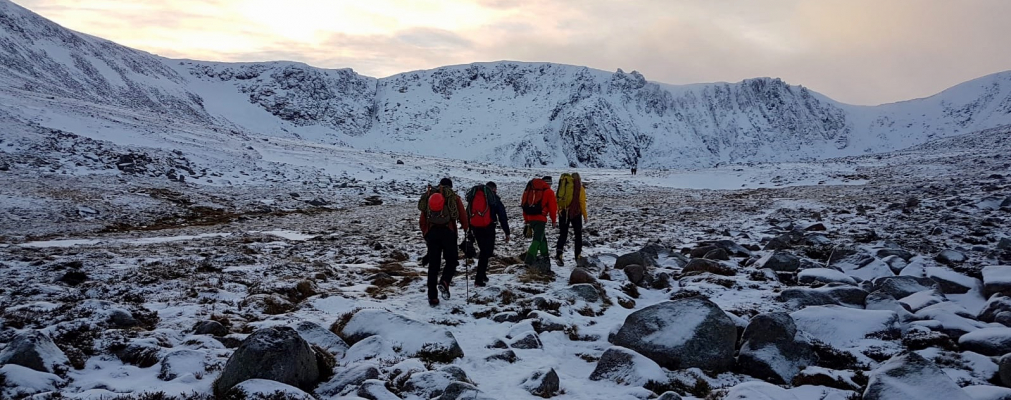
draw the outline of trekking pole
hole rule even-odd
[[[469,298],[470,300],[469,291],[469,265],[471,264],[472,260],[471,258],[467,258],[465,262],[465,272],[466,280],[465,278],[466,296],[466,303],[469,304]]]

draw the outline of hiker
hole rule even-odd
[[[468,220],[470,227],[470,232],[476,241],[480,251],[478,255],[477,271],[475,279],[475,286],[484,287],[488,283],[487,271],[490,258],[493,254],[496,236],[496,222],[500,223],[505,236],[505,242],[508,243],[510,239],[510,230],[506,210],[497,194],[497,185],[493,182],[488,182],[483,185],[477,185],[470,189],[466,195],[468,203]]]
[[[457,221],[465,232],[469,229],[467,214],[461,199],[452,189],[452,181],[448,178],[443,178],[435,188],[430,188],[419,201],[418,207],[421,212],[419,224],[427,245],[428,254],[425,258],[428,264],[428,293],[429,304],[433,306],[440,304],[437,289],[444,299],[449,299],[449,285],[458,265],[457,238]],[[440,254],[445,259],[446,263],[440,280],[438,276],[441,262]]]
[[[566,174],[560,178],[557,194],[557,199],[559,219],[559,235],[556,248],[556,261],[559,266],[564,264],[562,256],[567,239],[568,229],[571,222],[574,233],[574,259],[578,261],[581,256],[582,244],[582,232],[583,224],[588,221],[586,209],[586,192],[578,173]]]
[[[557,228],[556,216],[557,208],[555,194],[551,188],[551,176],[546,176],[540,179],[534,179],[529,182],[523,194],[521,205],[525,222],[532,228],[532,242],[525,259],[525,263],[529,266],[534,266],[538,257],[542,252],[545,259],[549,257],[547,241],[545,235],[545,228],[549,215],[553,226]]]

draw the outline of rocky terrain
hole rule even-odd
[[[492,261],[489,287],[467,285],[462,264],[449,301],[429,308],[424,293],[423,245],[416,224],[418,185],[384,185],[377,196],[371,190],[329,193],[326,204],[306,203],[301,185],[215,187],[127,174],[46,179],[51,193],[98,190],[135,209],[90,211],[93,200],[63,198],[56,209],[78,208],[47,235],[25,236],[6,228],[0,254],[4,274],[0,280],[0,374],[5,398],[205,398],[239,392],[295,398],[520,398],[524,397],[737,399],[762,394],[776,399],[931,398],[1000,399],[1011,393],[1004,371],[1011,338],[1009,293],[1011,182],[1008,131],[996,129],[880,156],[832,160],[854,168],[844,173],[863,184],[793,186],[771,166],[766,181],[784,183],[780,187],[734,190],[679,189],[648,184],[650,179],[677,172],[648,171],[640,178],[609,170],[585,170],[591,200],[585,260],[575,261],[568,250],[564,265],[530,270],[516,258],[528,244],[522,239],[500,244]],[[468,179],[469,167],[447,160],[436,162],[463,187],[482,179],[497,179],[517,231],[518,199],[524,178],[506,170],[484,171]],[[38,186],[19,166],[4,173],[5,187]],[[271,189],[278,202],[251,207]],[[536,169],[525,176],[558,173]]]

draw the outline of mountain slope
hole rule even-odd
[[[498,62],[454,66],[405,73],[381,79],[362,76],[349,69],[321,69],[294,62],[222,63],[166,59],[65,29],[6,0],[0,0],[0,88],[15,98],[26,92],[106,106],[182,121],[222,134],[280,137],[338,146],[493,162],[513,166],[653,167],[702,167],[719,163],[774,162],[824,158],[895,150],[934,139],[1011,123],[1011,72],[999,73],[960,85],[928,98],[872,107],[846,105],[804,88],[766,77],[739,82],[675,86],[650,82],[638,72],[606,72],[583,67],[544,63]],[[16,110],[23,119],[48,121],[68,130],[80,111],[56,109]],[[101,132],[82,133],[101,137]]]

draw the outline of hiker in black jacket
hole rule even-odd
[[[487,272],[489,260],[493,253],[496,235],[495,228],[495,222],[499,222],[505,235],[505,242],[508,243],[510,239],[510,229],[508,223],[508,217],[505,208],[497,194],[497,185],[493,182],[489,182],[485,185],[491,190],[494,197],[490,203],[492,222],[490,226],[483,228],[471,228],[475,239],[480,250],[478,256],[477,271],[475,281],[475,286],[485,287],[488,281]]]

